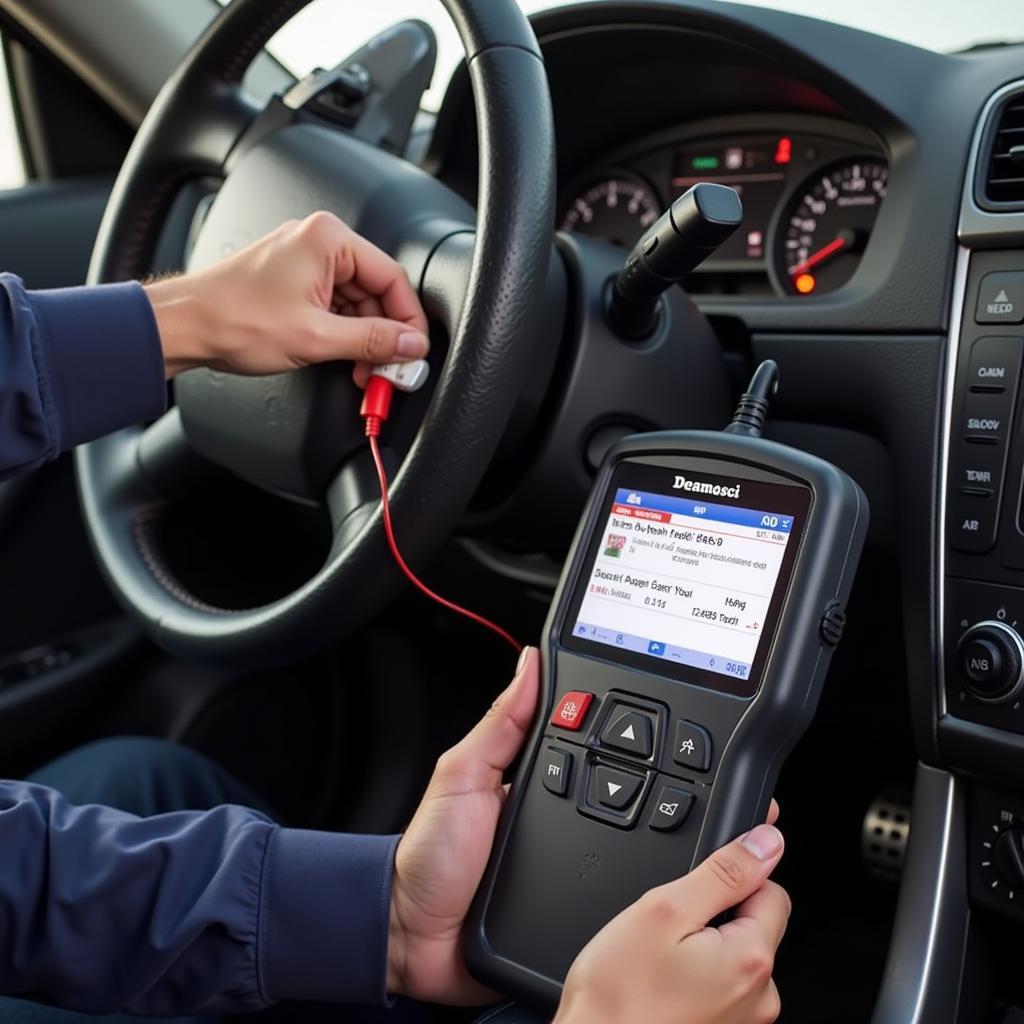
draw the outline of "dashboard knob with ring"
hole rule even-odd
[[[977,700],[989,703],[1004,703],[1016,696],[1024,685],[1024,643],[1016,631],[1004,623],[992,619],[973,624],[961,637],[957,649],[957,664],[968,692]]]
[[[992,846],[991,865],[997,878],[1013,890],[1024,887],[1024,828],[1018,825],[1002,830]]]

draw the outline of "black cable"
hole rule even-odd
[[[778,391],[779,369],[775,360],[765,360],[756,369],[745,392],[738,403],[732,422],[725,428],[725,432],[752,437],[761,437],[768,412],[771,397]]]

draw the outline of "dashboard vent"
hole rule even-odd
[[[1024,93],[1018,93],[1006,99],[998,112],[990,138],[990,158],[984,185],[984,195],[991,203],[1000,204],[1024,205]]]

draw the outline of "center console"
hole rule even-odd
[[[980,783],[970,787],[967,864],[971,905],[1000,916],[1024,917],[1024,798],[1011,795],[1024,770],[1024,528],[1024,392],[1020,386],[1024,352],[1024,247],[975,252],[970,256],[959,335],[950,365],[945,476],[944,574],[941,583],[942,680],[939,707],[939,751],[950,768]]]

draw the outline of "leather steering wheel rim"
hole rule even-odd
[[[422,562],[455,526],[496,450],[529,365],[530,344],[553,246],[554,132],[546,78],[534,32],[513,0],[442,0],[459,31],[469,65],[477,114],[480,182],[475,244],[465,300],[428,411],[392,487],[392,509],[409,560]],[[353,537],[334,545],[323,567],[303,586],[269,605],[241,611],[213,608],[181,586],[162,562],[147,528],[168,500],[141,467],[142,428],[129,428],[78,449],[76,467],[87,532],[116,597],[156,641],[171,652],[193,660],[236,665],[279,663],[322,647],[364,622],[394,596],[401,580],[388,558],[378,510]],[[162,90],[141,127],[117,180],[99,232],[88,279],[97,284],[146,276],[164,218],[183,184],[208,175],[224,176],[225,161],[255,114],[240,89],[244,72],[271,36],[311,0],[234,0],[217,17]]]

